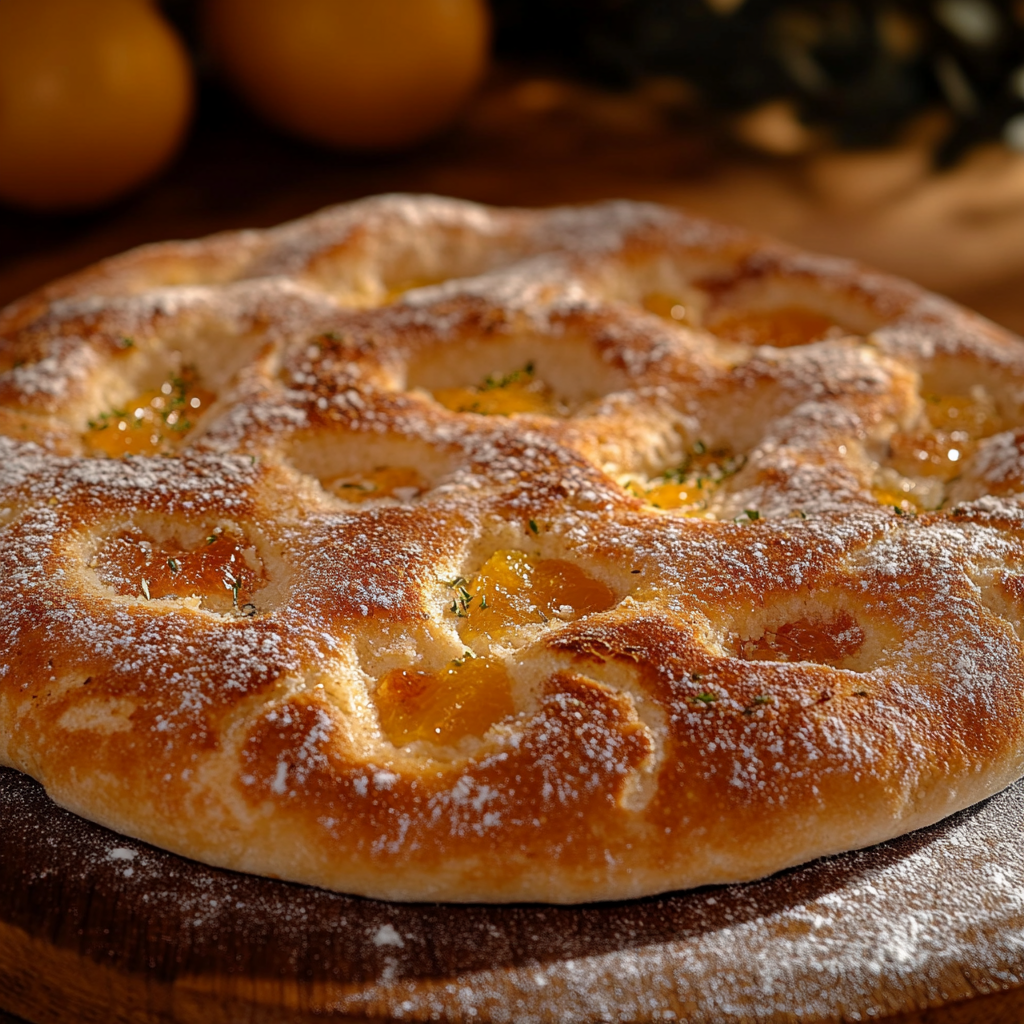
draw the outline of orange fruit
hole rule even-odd
[[[277,125],[301,137],[334,146],[359,149],[392,149],[415,143],[449,123],[472,92],[486,69],[490,26],[485,0],[206,0],[206,24],[213,52],[228,79],[257,110]]]
[[[0,199],[39,209],[83,207],[105,202],[132,188],[159,170],[175,152],[187,126],[192,104],[191,71],[185,50],[172,29],[148,0],[0,0]]]

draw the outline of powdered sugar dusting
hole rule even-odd
[[[1021,653],[1024,547],[1024,364],[1018,343],[945,304],[844,262],[798,254],[651,205],[620,203],[531,214],[432,198],[377,197],[264,233],[149,250],[99,269],[26,321],[23,306],[0,319],[0,758],[39,777],[58,799],[117,828],[228,866],[389,898],[578,902],[754,877],[933,822],[998,790],[1019,774],[1024,738],[1024,676]],[[608,596],[595,611],[569,594],[498,635],[473,628],[484,601],[466,585],[500,551],[551,564],[568,563]],[[479,658],[508,683],[498,711],[450,741],[442,737],[463,696],[421,732],[387,725],[416,687]],[[942,474],[929,479],[899,459],[900,443],[928,461],[940,438],[928,415],[952,394],[954,415],[987,424],[978,439],[946,430]],[[158,454],[98,457],[172,399],[182,405]],[[407,931],[379,925],[376,945],[405,950]],[[118,575],[104,562],[114,549],[131,553]],[[556,986],[541,965],[522,984]],[[497,395],[525,406],[484,408]],[[409,689],[388,697],[397,672]],[[187,403],[185,378],[204,391]],[[242,590],[257,565],[261,585]]]

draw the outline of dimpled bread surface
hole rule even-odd
[[[940,298],[842,260],[812,256],[662,207],[624,202],[542,211],[502,210],[433,197],[384,196],[334,208],[277,228],[141,248],[46,287],[0,313],[0,762],[36,777],[59,804],[113,829],[207,863],[390,900],[584,902],[755,878],[822,855],[865,846],[933,822],[1001,789],[1024,771],[1024,685],[1020,631],[1024,598],[1024,345],[1000,329]]]

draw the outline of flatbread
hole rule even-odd
[[[26,297],[0,315],[0,760],[38,779],[59,804],[113,829],[207,863],[392,900],[584,902],[746,879],[916,829],[998,791],[1024,772],[1024,677],[1019,635],[1024,597],[1024,345],[992,324],[907,283],[654,206],[622,202],[546,211],[500,210],[434,197],[385,196],[327,210],[289,225],[136,249]]]

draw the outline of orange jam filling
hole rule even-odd
[[[387,305],[394,302],[407,292],[420,288],[431,286],[443,282],[445,278],[421,276],[407,279],[397,283],[387,288],[382,301],[382,305]]]
[[[679,322],[688,322],[692,320],[691,314],[685,302],[678,297],[667,293],[653,292],[643,296],[642,305],[646,310],[668,320]]]
[[[159,386],[141,393],[122,407],[101,414],[90,420],[84,438],[86,447],[94,452],[115,458],[127,455],[154,455],[171,451],[193,427],[199,415],[211,405],[215,397],[213,393],[201,386],[194,371],[186,368],[180,376],[171,376]]]
[[[669,470],[645,485],[633,480],[627,484],[628,489],[653,507],[665,510],[681,510],[690,515],[700,515],[706,510],[709,499],[725,479],[737,472],[744,465],[745,457],[733,455],[728,449],[721,448],[710,450],[699,441],[680,466]]]
[[[409,467],[379,467],[367,473],[340,477],[325,484],[328,490],[347,501],[360,502],[385,497],[394,497],[401,501],[410,500],[427,490],[427,483],[416,470]]]
[[[840,613],[833,619],[826,622],[802,619],[782,625],[776,630],[767,632],[760,638],[738,642],[738,654],[742,659],[752,661],[807,662],[837,665],[856,653],[864,642],[864,632],[848,613]]]
[[[465,620],[460,627],[461,636],[468,642],[480,636],[496,640],[522,625],[544,623],[554,618],[564,621],[572,621],[584,615],[605,610],[615,603],[615,595],[611,589],[568,561],[534,557],[517,550],[501,550],[492,555],[469,581],[455,580],[448,584],[454,595],[449,611]]]
[[[872,495],[879,505],[891,507],[909,512],[916,512],[925,510],[928,506],[927,501],[923,500],[921,495],[911,488],[903,489],[893,486],[873,488]]]
[[[709,479],[698,479],[684,483],[661,483],[645,489],[631,486],[632,491],[653,507],[665,510],[683,510],[689,514],[698,514],[706,510],[708,498],[718,485]]]
[[[424,740],[442,744],[452,744],[467,736],[482,736],[492,725],[515,712],[508,675],[501,663],[491,658],[467,657],[453,662],[443,670],[432,673],[399,669],[385,674],[374,695],[382,730],[396,747],[418,740]]]
[[[889,465],[900,474],[909,477],[927,477],[946,482],[960,475],[963,461],[976,450],[978,441],[1001,430],[1001,421],[990,397],[980,391],[971,396],[929,396],[924,399],[928,425],[914,432],[895,432],[890,439]],[[884,488],[875,493],[880,503],[901,505],[900,501],[888,501],[890,488]]]
[[[197,597],[205,609],[221,612],[237,611],[241,614],[255,614],[252,597],[266,581],[264,566],[255,549],[241,538],[218,529],[209,535],[199,547],[191,548],[155,543],[140,530],[134,529],[120,534],[107,543],[97,556],[94,565],[100,580],[119,594],[152,600]]]
[[[708,326],[714,334],[726,340],[753,346],[765,345],[782,348],[804,345],[821,339],[837,326],[834,320],[818,312],[799,306],[788,306],[770,310],[727,313],[719,314]]]
[[[445,407],[456,412],[470,412],[485,415],[511,415],[517,413],[553,415],[559,411],[551,390],[543,381],[536,379],[533,364],[529,363],[524,368],[505,375],[491,375],[479,386],[439,389],[433,393],[436,400]]]

